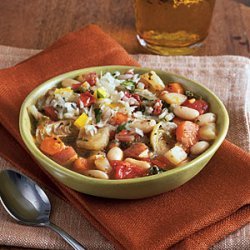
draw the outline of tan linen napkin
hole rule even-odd
[[[225,147],[226,147],[226,146],[225,145]]]

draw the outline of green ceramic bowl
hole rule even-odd
[[[60,182],[69,187],[77,191],[95,196],[122,199],[135,199],[153,196],[176,188],[182,185],[191,179],[202,170],[202,169],[208,162],[222,143],[227,133],[229,124],[229,120],[227,112],[222,102],[207,88],[200,84],[175,74],[165,72],[159,70],[155,70],[157,74],[161,77],[164,82],[180,82],[186,88],[194,92],[203,96],[210,104],[210,108],[217,116],[217,122],[218,136],[208,150],[187,164],[157,175],[150,176],[139,178],[123,180],[102,180],[89,177],[79,174],[60,165],[50,159],[39,150],[35,144],[31,134],[32,123],[26,108],[30,105],[34,104],[39,97],[45,94],[47,90],[53,87],[66,78],[73,78],[79,75],[94,71],[98,73],[112,72],[117,70],[124,72],[132,66],[104,66],[102,67],[95,67],[77,70],[60,75],[49,80],[42,84],[31,92],[24,101],[21,108],[19,120],[20,132],[24,142],[31,153],[40,165],[44,169]],[[145,73],[151,69],[133,67],[137,73]]]

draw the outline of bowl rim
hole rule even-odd
[[[109,186],[110,185],[138,184],[156,180],[182,172],[191,168],[195,165],[213,155],[220,146],[224,140],[228,131],[229,125],[229,118],[228,113],[224,105],[220,99],[210,90],[202,84],[187,78],[183,76],[166,71],[162,70],[145,67],[141,67],[118,65],[108,65],[104,66],[97,66],[84,68],[66,72],[49,79],[44,82],[40,84],[30,92],[22,103],[19,115],[19,129],[22,139],[29,151],[34,157],[39,159],[42,163],[48,165],[52,170],[77,179],[83,181],[87,184],[89,183],[94,184]],[[183,166],[179,166],[162,173],[156,175],[152,175],[138,178],[125,179],[119,180],[108,179],[108,180],[94,178],[83,175],[58,164],[52,160],[47,156],[41,152],[37,146],[34,141],[31,142],[28,137],[29,131],[25,128],[24,115],[27,111],[27,103],[33,99],[33,95],[46,87],[46,85],[52,82],[59,83],[62,79],[75,76],[86,71],[91,71],[100,70],[104,69],[106,71],[123,70],[130,69],[132,68],[135,70],[149,71],[153,70],[157,73],[170,75],[191,83],[200,87],[205,91],[207,91],[212,98],[215,99],[220,106],[221,110],[221,114],[223,117],[223,123],[221,126],[221,132],[211,146],[203,153]]]

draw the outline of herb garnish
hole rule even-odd
[[[102,112],[100,108],[96,108],[94,109],[95,117],[97,123],[100,122],[101,118]]]
[[[152,166],[149,170],[149,175],[153,175],[161,173],[167,171],[161,168],[158,168],[160,167],[153,165],[155,166]]]
[[[202,97],[196,94],[189,90],[186,90],[185,93],[185,95],[189,98],[187,99],[191,99],[194,98],[198,100],[203,98]]]
[[[162,109],[166,108],[169,109],[170,108],[170,104],[169,104],[166,102],[162,100]]]
[[[125,123],[120,125],[119,125],[116,130],[117,133],[121,132],[121,131],[126,129],[126,127],[127,123]]]
[[[134,92],[135,88],[135,83],[132,81],[126,81],[120,84],[123,86],[128,90],[132,92]]]

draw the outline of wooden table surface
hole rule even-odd
[[[146,53],[138,44],[135,37],[135,21],[133,7],[133,0],[33,0],[0,0],[0,44],[26,48],[41,49],[45,48],[51,44],[57,39],[68,32],[77,30],[87,24],[91,23],[95,23],[101,26],[103,30],[110,34],[113,37],[130,53]],[[204,46],[198,53],[198,55],[225,55],[223,54],[235,55],[250,56],[250,0],[217,0],[209,36],[206,40]]]

